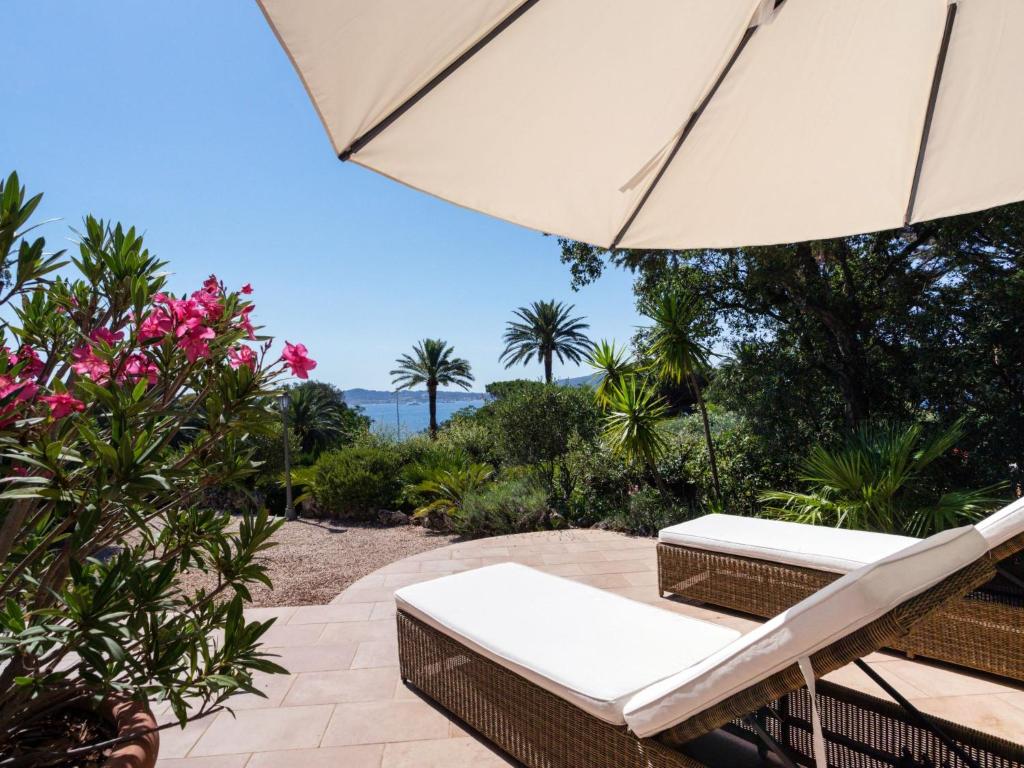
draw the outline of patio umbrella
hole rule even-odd
[[[339,157],[454,203],[538,230],[601,245],[640,248],[719,247],[801,241],[885,229],[1024,199],[1024,0],[396,0],[258,0],[307,89]]]

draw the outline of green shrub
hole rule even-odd
[[[331,517],[353,517],[359,519],[373,519],[379,509],[393,509],[399,502],[402,488],[401,471],[403,462],[401,452],[393,446],[383,445],[358,445],[324,453],[316,463],[313,495],[320,509]]]
[[[667,497],[654,487],[644,487],[629,496],[628,506],[604,520],[604,525],[612,529],[643,536],[654,536],[662,528],[682,522],[693,516],[688,506],[671,497]]]
[[[591,446],[581,442],[576,444],[566,457],[566,470],[570,476],[569,483],[571,487],[566,506],[566,514],[570,524],[579,527],[587,527],[620,515],[628,508],[630,487],[639,484],[637,473],[618,457],[605,448]]]
[[[525,479],[499,480],[466,495],[462,502],[461,510],[453,515],[453,524],[456,531],[462,535],[474,537],[493,536],[532,531],[545,527],[545,522],[551,515],[546,491],[536,483]]]

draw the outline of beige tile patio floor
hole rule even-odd
[[[514,561],[682,613],[746,630],[757,625],[753,620],[657,596],[655,542],[597,530],[578,530],[515,535],[456,544],[395,562],[353,584],[328,605],[258,609],[249,611],[254,618],[279,617],[265,640],[292,674],[260,678],[267,699],[251,696],[234,700],[235,717],[226,711],[181,729],[171,728],[161,733],[160,768],[470,768],[508,765],[505,761],[400,683],[395,633],[393,591],[404,585],[496,562]],[[923,710],[1000,736],[1024,739],[1024,688],[889,654],[874,653],[867,660]],[[884,697],[861,671],[850,666],[828,676],[839,683]]]

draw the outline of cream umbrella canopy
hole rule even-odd
[[[607,247],[661,248],[722,247],[801,241],[880,230],[1024,199],[1024,0],[375,0],[258,0],[307,89],[339,157],[456,204],[539,230]]]

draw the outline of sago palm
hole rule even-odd
[[[429,431],[431,438],[436,438],[437,432],[436,407],[438,386],[457,386],[465,390],[469,389],[474,379],[469,362],[464,359],[453,356],[454,348],[441,339],[424,339],[414,346],[412,355],[405,354],[396,360],[397,367],[390,372],[396,389],[410,389],[419,385],[426,385],[429,403]]]
[[[610,390],[622,381],[624,377],[635,373],[635,365],[629,357],[626,348],[617,347],[615,343],[601,340],[593,348],[588,363],[597,372],[599,377],[595,391],[596,399],[602,408],[607,407]]]
[[[493,469],[487,464],[473,462],[463,454],[453,454],[444,461],[414,465],[408,474],[417,481],[408,485],[408,490],[426,498],[426,502],[414,511],[413,516],[421,519],[435,513],[457,518],[461,511],[464,498],[487,483],[493,475]]]
[[[699,378],[701,374],[709,370],[710,349],[700,341],[699,324],[704,308],[695,296],[665,293],[645,315],[654,321],[648,341],[648,351],[653,359],[653,368],[662,379],[677,384],[686,384],[692,391],[701,414],[715,494],[718,499],[722,498],[716,455],[706,406]]]
[[[507,323],[504,338],[506,347],[499,359],[508,368],[521,363],[526,365],[535,359],[544,364],[545,380],[549,385],[552,381],[554,356],[562,363],[569,361],[577,364],[586,359],[592,346],[590,339],[582,332],[589,327],[582,317],[571,317],[574,306],[552,301],[533,302],[529,307],[520,307],[513,313],[518,319]]]
[[[799,522],[924,537],[941,530],[975,521],[1002,502],[993,495],[1003,486],[992,486],[975,491],[955,491],[940,493],[928,478],[925,469],[952,448],[963,436],[963,422],[958,422],[950,428],[932,437],[924,437],[922,427],[864,426],[853,434],[842,448],[831,451],[819,445],[814,447],[802,467],[801,479],[809,485],[807,492],[774,491],[763,493],[760,499],[768,504],[767,511],[781,518]]]
[[[650,384],[631,374],[626,376],[608,388],[604,421],[603,439],[608,448],[631,463],[644,463],[651,472],[660,491],[667,495],[667,490],[658,468],[658,462],[664,455],[668,446],[661,424],[667,413],[667,405]]]

